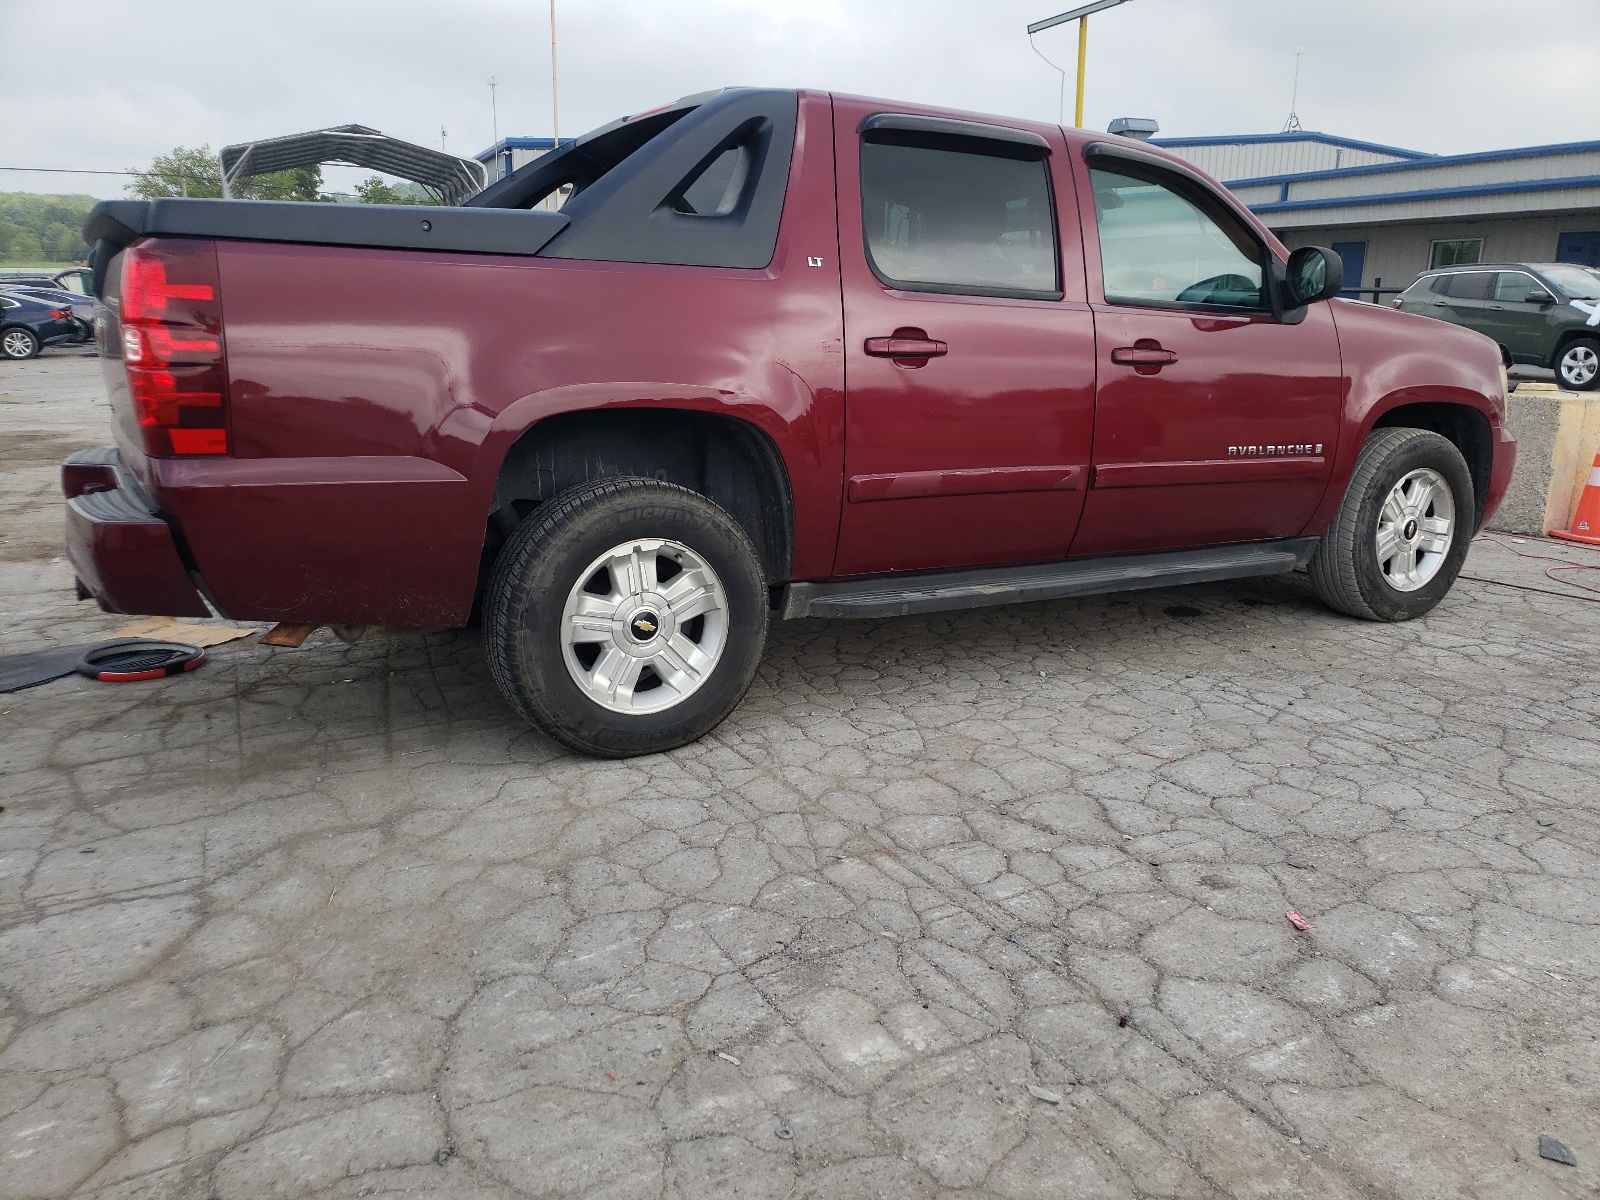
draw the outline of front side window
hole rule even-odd
[[[1046,163],[1041,157],[1011,158],[998,148],[995,154],[930,146],[863,141],[861,151],[863,219],[867,256],[877,275],[888,285],[914,290],[1056,299],[1061,295],[1052,200]]]
[[[1548,291],[1530,275],[1524,272],[1502,272],[1497,275],[1493,296],[1494,300],[1500,302],[1522,303],[1528,301],[1530,297],[1542,299],[1550,297]]]
[[[1091,168],[1101,254],[1105,296],[1108,303],[1166,306],[1200,306],[1251,309],[1264,308],[1263,247],[1237,223],[1209,209],[1183,185],[1164,182],[1159,174],[1120,164]]]
[[[1483,238],[1433,241],[1431,249],[1430,260],[1430,269],[1459,265],[1472,265],[1481,262]]]

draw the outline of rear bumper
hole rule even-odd
[[[211,615],[181,558],[172,530],[112,450],[79,451],[63,464],[62,482],[67,501],[65,551],[82,591],[94,597],[104,611],[123,614],[204,617]]]

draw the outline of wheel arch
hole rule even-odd
[[[510,444],[500,464],[489,506],[485,557],[492,557],[503,539],[527,513],[567,488],[609,477],[645,477],[678,484],[713,500],[733,517],[751,538],[770,584],[788,579],[794,550],[794,507],[788,469],[772,437],[753,423],[718,412],[630,405],[621,407],[572,411],[549,415],[523,429]]]
[[[1401,403],[1383,412],[1373,423],[1367,435],[1381,428],[1419,428],[1437,433],[1455,445],[1465,460],[1473,483],[1475,508],[1473,530],[1481,527],[1492,481],[1494,434],[1488,417],[1476,407],[1466,404],[1435,401],[1412,401]]]
[[[1555,347],[1547,362],[1547,369],[1556,370],[1561,357],[1573,342],[1584,339],[1600,342],[1600,328],[1582,325],[1568,327],[1559,334]]]

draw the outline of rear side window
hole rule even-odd
[[[1494,272],[1465,272],[1451,276],[1447,296],[1452,299],[1479,300],[1488,300],[1491,295],[1495,277]]]
[[[1262,247],[1239,224],[1220,212],[1208,211],[1182,182],[1168,181],[1158,172],[1120,165],[1091,168],[1106,302],[1167,307],[1195,306],[1258,309],[1264,307]]]
[[[1061,293],[1052,198],[1046,161],[969,151],[863,141],[861,164],[864,232],[868,258],[877,276],[890,286],[916,290],[1058,299]]]
[[[1451,280],[1455,277],[1447,274],[1434,277],[1429,284],[1428,289],[1431,293],[1442,296],[1448,294]]]
[[[721,216],[730,214],[735,210],[750,176],[753,156],[749,146],[742,144],[728,147],[700,172],[674,199],[673,206],[678,212],[702,216]]]

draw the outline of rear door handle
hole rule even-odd
[[[868,356],[898,359],[903,358],[929,358],[943,356],[948,353],[947,343],[924,337],[910,337],[893,336],[868,338],[863,345]]]
[[[1177,352],[1158,347],[1134,346],[1116,348],[1111,351],[1111,358],[1113,363],[1124,365],[1145,366],[1159,366],[1178,362]]]

